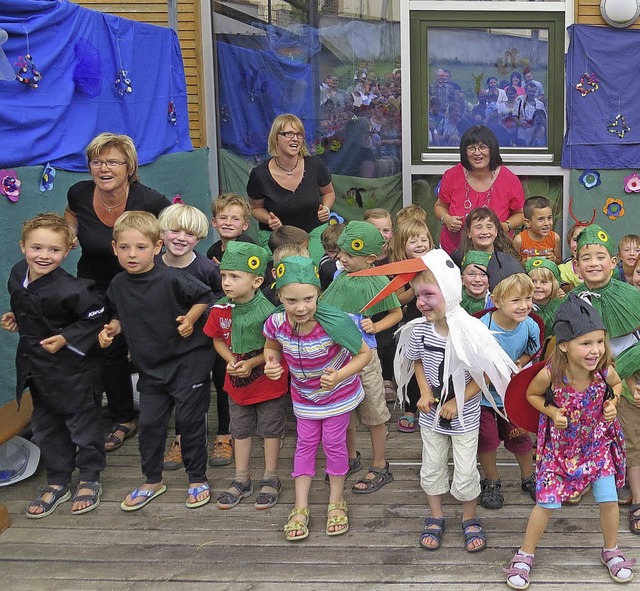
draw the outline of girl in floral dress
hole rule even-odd
[[[572,496],[591,486],[595,500],[599,505],[604,542],[600,558],[615,581],[623,584],[632,580],[634,560],[627,560],[617,546],[619,518],[616,487],[624,483],[625,463],[625,449],[616,409],[622,386],[621,380],[612,365],[604,323],[595,308],[571,293],[557,310],[555,326],[557,345],[549,362],[539,364],[526,390],[526,398],[531,408],[540,412],[538,431],[536,505],[531,513],[522,545],[505,570],[508,587],[525,590],[529,585],[529,573],[534,561],[534,553],[553,512]],[[518,418],[509,411],[511,419],[519,425]]]

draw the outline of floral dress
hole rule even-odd
[[[567,409],[568,427],[562,430],[555,427],[551,418],[541,412],[538,433],[537,456],[537,502],[542,503],[554,503],[566,501],[572,494],[582,492],[589,484],[603,477],[615,475],[616,487],[621,488],[624,483],[626,456],[622,432],[618,419],[608,422],[604,420],[603,407],[607,390],[604,372],[598,372],[590,385],[583,391],[577,391],[569,386],[551,388],[554,404]]]

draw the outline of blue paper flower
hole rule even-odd
[[[39,191],[44,192],[49,191],[53,189],[54,181],[56,174],[56,170],[48,162],[44,167],[39,186]]]
[[[601,180],[599,172],[593,170],[587,169],[583,173],[579,178],[579,182],[588,190],[598,186],[601,184]]]
[[[438,199],[441,186],[442,179],[440,179],[435,187],[433,192],[434,192],[435,197]]]
[[[343,224],[344,224],[344,218],[336,213],[337,212],[331,212],[328,222],[328,225]]]

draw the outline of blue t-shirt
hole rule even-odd
[[[493,319],[493,311],[482,316],[480,319],[491,331],[502,348],[514,362],[523,354],[527,354],[533,356],[540,348],[540,330],[538,325],[531,317],[527,317],[524,321],[520,323],[512,330],[506,330],[497,325]],[[481,405],[486,406],[491,406],[484,396]],[[499,397],[496,396],[496,401],[500,407]],[[491,387],[492,392],[495,390]]]

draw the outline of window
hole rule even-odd
[[[479,12],[470,17],[467,13],[450,11],[436,12],[414,11],[411,15],[411,52],[420,58],[412,63],[412,160],[416,163],[457,161],[459,157],[459,140],[465,130],[475,124],[487,125],[497,135],[503,157],[508,162],[552,164],[559,162],[563,126],[563,14],[552,12]]]

